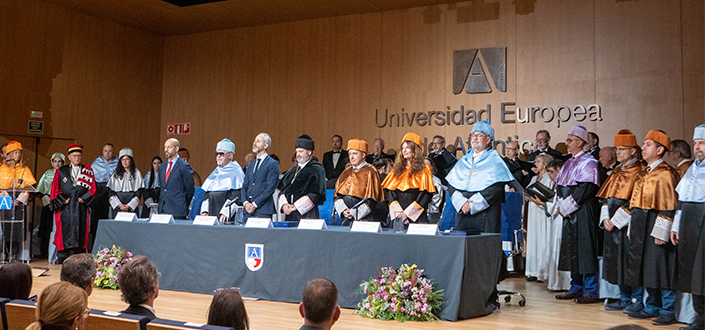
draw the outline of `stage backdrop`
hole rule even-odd
[[[490,118],[498,140],[516,139],[533,142],[536,130],[547,129],[553,133],[552,144],[563,141],[571,125],[580,124],[601,136],[603,146],[612,144],[614,134],[623,127],[632,130],[640,141],[649,129],[663,129],[673,138],[691,139],[694,126],[705,122],[703,106],[704,33],[702,1],[618,0],[500,0],[468,2],[380,13],[311,20],[165,38],[163,91],[160,133],[163,141],[167,136],[166,126],[172,123],[190,123],[189,135],[175,135],[191,152],[191,162],[203,178],[215,165],[215,143],[226,136],[237,144],[237,160],[241,162],[257,132],[268,132],[273,138],[272,151],[281,157],[282,170],[290,166],[296,136],[305,133],[314,137],[318,159],[329,149],[332,134],[341,134],[345,141],[356,136],[371,142],[376,136],[386,139],[386,148],[398,149],[402,135],[411,130],[430,140],[436,133],[465,146],[473,121]],[[524,149],[534,148],[525,142]]]

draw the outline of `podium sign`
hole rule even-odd
[[[351,232],[360,232],[377,233],[381,233],[382,231],[380,222],[374,221],[366,222],[368,221],[354,221],[351,228]]]
[[[136,214],[131,212],[118,212],[114,220],[117,221],[122,221],[129,222],[136,221],[137,219]]]
[[[194,218],[193,225],[195,225],[214,226],[217,220],[217,216],[205,216],[199,215]]]
[[[12,204],[13,202],[12,197],[0,197],[0,210],[11,210],[12,208]]]
[[[175,223],[173,216],[170,214],[155,214],[150,218],[149,223],[167,224],[171,224]]]
[[[413,224],[413,223],[409,225],[407,232],[408,235],[426,235],[431,236],[440,235],[439,229],[437,224]]]
[[[327,226],[325,220],[321,219],[301,219],[298,226],[298,229],[302,229],[317,230],[327,229]]]
[[[272,222],[270,218],[249,218],[246,223],[245,227],[248,228],[273,228],[273,226]]]

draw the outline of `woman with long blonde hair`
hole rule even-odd
[[[423,144],[419,135],[410,132],[405,135],[402,140],[400,151],[397,155],[393,169],[386,177],[381,186],[389,191],[389,207],[391,219],[402,217],[406,226],[409,222],[428,223],[426,209],[433,195],[436,191],[433,182],[433,176],[430,167],[424,163],[422,148]]]
[[[67,282],[58,282],[46,287],[39,296],[36,311],[36,315],[37,321],[29,325],[25,330],[40,330],[44,329],[61,330],[83,330],[85,327],[85,323],[90,311],[87,306],[87,295],[85,291]]]

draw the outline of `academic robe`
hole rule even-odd
[[[595,195],[599,188],[599,182],[598,161],[587,153],[582,153],[569,159],[564,165],[556,178],[556,202],[563,217],[563,227],[558,270],[569,271],[573,274],[595,274],[599,272],[598,258],[598,224],[599,210]]]
[[[425,165],[421,171],[412,175],[408,165],[398,177],[393,169],[386,177],[382,184],[383,187],[388,190],[390,218],[395,219],[395,212],[403,212],[409,217],[409,223],[428,223],[427,208],[432,196],[436,191],[433,183],[432,174],[430,166]]]
[[[596,196],[602,199],[603,203],[600,215],[600,224],[604,228],[603,219],[607,218],[611,219],[619,208],[623,206],[629,211],[629,201],[631,197],[634,185],[643,175],[643,165],[634,158],[631,163],[624,170],[621,166],[617,166],[602,185]],[[622,285],[626,284],[627,263],[629,252],[628,226],[626,226],[621,229],[615,227],[610,231],[604,230],[604,237],[603,278],[610,283],[617,285]]]
[[[382,188],[379,175],[375,167],[368,163],[364,163],[360,168],[355,169],[351,165],[343,171],[338,178],[335,189],[335,200],[334,204],[337,211],[343,220],[342,225],[349,225],[354,221],[356,217],[346,218],[342,215],[343,211],[355,207],[358,214],[357,219],[364,221],[383,221],[387,219],[373,219],[373,211],[376,207],[378,202],[386,201],[386,197]]]
[[[205,191],[200,212],[208,212],[209,215],[214,216],[224,215],[229,218],[234,214],[237,207],[242,205],[243,203],[240,197],[244,179],[244,173],[240,165],[235,160],[223,166],[217,166],[214,170],[203,183],[202,187]],[[231,201],[236,201],[229,207],[224,206]]]
[[[520,183],[522,187],[527,187],[530,183],[534,174],[531,169],[534,165],[531,163],[522,161],[518,158],[510,159],[506,157],[501,157],[516,180]],[[529,172],[525,176],[523,171]]]
[[[450,153],[447,149],[443,148],[442,153],[435,153],[433,152],[429,153],[428,158],[433,163],[437,170],[436,174],[439,179],[444,186],[448,185],[446,178],[447,174],[450,172],[457,162],[457,158]]]
[[[65,165],[58,169],[52,182],[50,209],[53,211],[57,230],[54,241],[58,251],[77,248],[88,249],[90,223],[90,217],[88,205],[91,203],[96,192],[96,186],[92,170],[90,165],[78,165],[81,169],[77,178],[74,180],[71,175],[71,165]],[[65,203],[66,199],[70,199],[68,204]],[[80,197],[84,202],[78,202]]]
[[[678,180],[678,175],[675,169],[665,162],[660,162],[651,172],[646,174],[636,182],[630,199],[631,213],[629,254],[626,284],[633,286],[642,286],[648,288],[671,290],[674,286],[674,275],[676,258],[675,249],[669,238],[672,225],[677,206],[677,198],[675,190]],[[666,243],[662,245],[655,244],[655,237],[661,237]]]
[[[505,193],[505,185],[511,183],[521,191],[521,187],[516,181],[503,160],[495,150],[488,149],[483,151],[476,158],[475,153],[472,149],[458,161],[447,177],[449,185],[450,200],[458,213],[458,220],[456,230],[463,231],[469,234],[492,233],[501,233],[501,205],[504,201]],[[472,209],[467,213],[462,213],[462,206],[469,201]]]
[[[15,206],[15,219],[24,219],[25,229],[28,224],[27,210],[26,203],[29,197],[28,193],[24,192],[17,192],[12,196],[12,187],[23,188],[34,185],[36,181],[30,169],[27,165],[19,164],[13,166],[3,163],[0,167],[0,189],[13,197],[13,199],[24,200],[24,203]],[[12,239],[13,243],[13,258],[17,257],[21,251],[18,248],[21,241],[25,240],[26,232],[22,234],[21,226],[13,226],[9,223],[5,223],[0,232],[5,232],[4,237],[7,249],[10,245],[10,237],[9,233],[13,231]],[[12,210],[2,210],[3,217],[7,219],[12,218]]]
[[[676,170],[678,172],[679,176],[679,178],[682,178],[691,166],[693,163],[693,161],[691,160],[684,160],[679,164],[677,165]]]
[[[297,201],[306,207],[300,210],[295,210],[290,214],[286,216],[285,221],[297,221],[301,219],[319,219],[318,205],[322,205],[326,199],[325,178],[325,170],[316,157],[312,157],[310,161],[302,168],[297,165],[295,165],[285,173],[278,186],[280,191],[279,198],[279,208],[286,204],[295,204]]]
[[[135,174],[124,173],[122,179],[114,173],[113,174],[106,185],[109,190],[109,203],[110,205],[109,216],[112,220],[116,217],[118,212],[130,212],[135,213],[139,204],[139,198],[144,185],[142,176],[139,170],[135,168]],[[120,204],[124,204],[128,205],[130,209],[126,211],[121,210],[119,207]]]
[[[50,195],[52,183],[56,170],[52,168],[46,171],[40,179],[36,190],[43,195],[42,198],[43,206],[41,211],[40,222],[38,229],[38,236],[40,239],[40,252],[42,256],[46,256],[48,249],[50,236],[52,231],[52,225],[53,211],[52,213],[49,206],[50,202]]]
[[[677,285],[676,289],[681,292],[687,292],[701,296],[705,295],[705,184],[705,162],[700,162],[696,160],[686,172],[676,188],[679,201],[679,210],[675,217],[673,231],[679,232],[679,240],[677,246]]]

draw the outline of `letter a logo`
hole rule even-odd
[[[497,90],[502,92],[506,92],[506,47],[496,47],[492,48],[472,49],[462,50],[456,50],[453,54],[453,94],[460,94],[464,88],[467,94],[490,93],[492,90],[488,81],[486,72],[480,60],[482,58]]]
[[[245,262],[249,270],[256,271],[262,268],[263,262],[263,250],[264,244],[253,244],[245,243]]]

